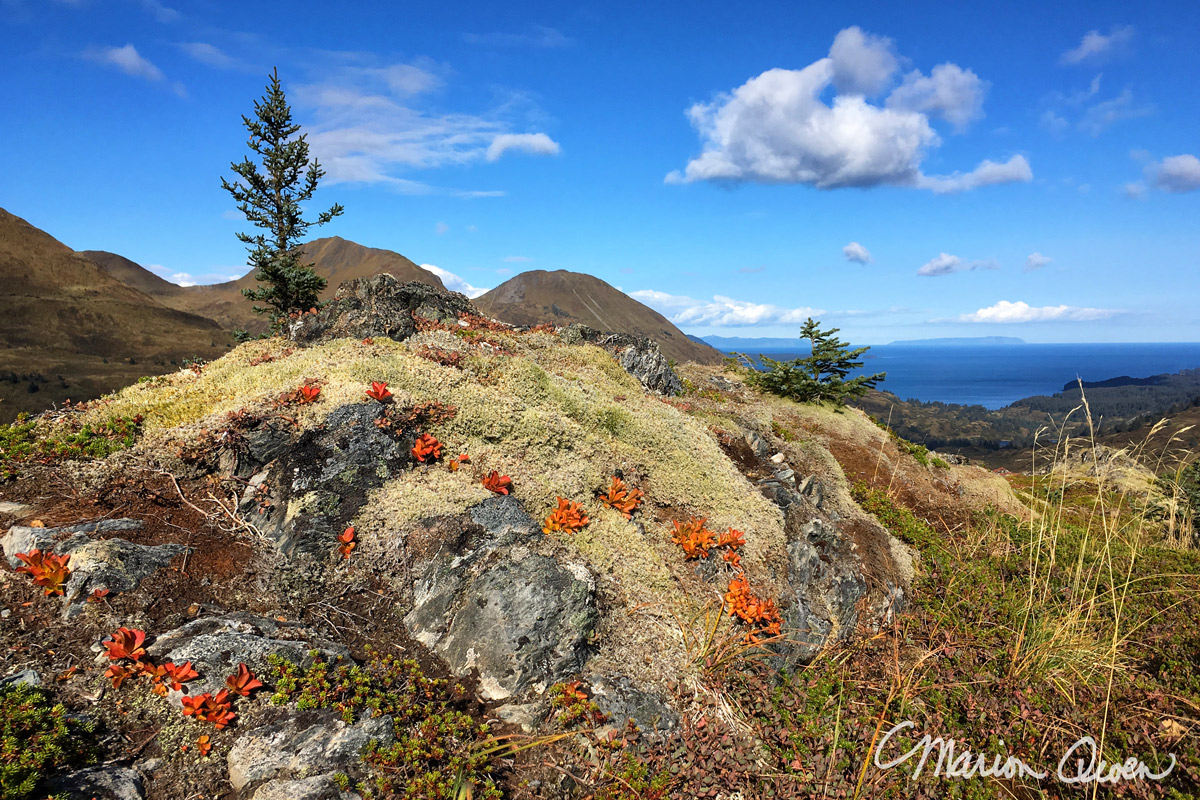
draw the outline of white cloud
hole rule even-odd
[[[1040,122],[1043,127],[1055,136],[1059,136],[1065,133],[1070,127],[1068,120],[1054,110],[1046,110],[1040,118]]]
[[[486,159],[490,162],[496,161],[505,153],[509,151],[528,153],[534,155],[558,155],[561,149],[559,144],[543,133],[533,134],[500,134],[493,139],[486,152]]]
[[[876,95],[888,86],[899,65],[893,50],[893,41],[887,38],[866,33],[855,25],[838,32],[828,54],[833,67],[832,82],[837,91],[850,94]]]
[[[1027,160],[1022,155],[1014,155],[1007,162],[999,163],[986,160],[969,173],[957,173],[947,176],[920,176],[916,185],[921,188],[928,189],[938,194],[955,193],[989,185],[1017,182],[1028,182],[1032,180],[1032,170]]]
[[[1053,261],[1051,257],[1045,256],[1038,252],[1033,252],[1027,257],[1025,265],[1025,271],[1032,271],[1040,269]]]
[[[1033,307],[1024,302],[999,301],[995,305],[962,315],[952,320],[959,322],[986,323],[1012,323],[1062,321],[1092,321],[1106,319],[1120,313],[1118,310],[1094,308],[1075,307],[1064,305],[1055,306]]]
[[[1089,61],[1093,62],[1103,60],[1126,46],[1133,38],[1134,30],[1132,26],[1114,26],[1108,35],[1101,34],[1096,30],[1092,30],[1086,33],[1077,47],[1067,51],[1060,56],[1060,63],[1073,65]]]
[[[870,252],[863,246],[857,242],[851,242],[842,248],[845,258],[849,261],[865,264],[871,262],[872,258]]]
[[[1122,187],[1122,191],[1126,198],[1137,200],[1144,198],[1147,190],[1146,184],[1140,182],[1129,182]]]
[[[431,272],[441,279],[446,288],[452,291],[460,292],[471,299],[475,299],[488,291],[488,289],[473,286],[456,274],[431,264],[421,264],[420,267]]]
[[[1175,193],[1180,193],[1194,191],[1200,188],[1200,160],[1195,155],[1184,154],[1165,158],[1159,163],[1150,164],[1147,168],[1147,175],[1156,187],[1164,191]]]
[[[919,276],[936,277],[948,275],[956,273],[981,269],[998,269],[999,265],[993,260],[985,260],[968,262],[957,256],[942,252],[936,257],[920,267],[917,273]]]
[[[149,60],[140,55],[132,43],[121,47],[92,48],[84,52],[85,57],[95,62],[115,67],[129,75],[156,82],[165,81],[165,76],[161,70]]]
[[[870,104],[862,92],[883,86],[882,76],[894,73],[898,66],[881,55],[890,51],[884,41],[849,28],[835,42],[836,56],[825,57],[800,70],[772,68],[709,102],[695,104],[685,112],[702,140],[702,152],[682,170],[667,174],[666,183],[709,181],[807,184],[822,189],[892,185],[955,191],[996,182],[1031,179],[1027,161],[1017,156],[1004,166],[985,161],[970,174],[980,173],[979,180],[964,180],[964,176],[924,176],[919,169],[927,151],[942,142],[930,123],[930,115],[943,116],[957,126],[976,116],[985,85],[972,73],[949,63],[938,66],[930,78],[913,72],[883,105]],[[823,96],[836,82],[849,88],[826,103]]]
[[[434,229],[435,234],[442,235],[446,233],[450,230],[450,226],[446,223],[442,221],[440,221],[435,224]]]
[[[633,298],[662,313],[677,325],[724,327],[738,327],[772,323],[794,324],[802,322],[810,316],[824,314],[823,310],[805,307],[789,309],[769,304],[759,304],[717,295],[710,301],[697,300],[690,297],[673,295],[655,290],[640,290],[627,293]]]
[[[141,5],[154,16],[157,21],[164,24],[174,22],[180,19],[181,15],[177,10],[170,8],[155,0],[141,0]]]
[[[1094,104],[1087,109],[1077,125],[1080,129],[1093,136],[1097,136],[1109,127],[1119,121],[1146,116],[1154,112],[1153,106],[1136,104],[1131,90],[1126,88],[1121,94],[1111,99]]]
[[[987,86],[974,72],[951,63],[937,65],[927,78],[917,69],[906,75],[903,83],[892,92],[886,101],[889,107],[900,108],[940,117],[951,123],[958,130],[964,129],[969,123],[982,116],[982,105]]]
[[[530,262],[534,259],[524,256],[508,256],[503,259],[504,262],[511,263],[523,263]]]
[[[462,34],[462,40],[468,44],[490,47],[531,47],[554,48],[569,47],[575,43],[573,39],[566,36],[554,28],[543,26],[534,26],[532,32],[523,34],[495,32],[483,34],[469,33]]]
[[[229,70],[245,68],[243,64],[225,53],[214,45],[203,42],[185,42],[178,45],[183,52],[195,60],[210,67]]]
[[[172,282],[182,287],[196,286],[198,284],[191,274],[181,272],[170,275],[168,279]]]

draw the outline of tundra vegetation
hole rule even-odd
[[[465,325],[424,323],[408,341],[337,339],[299,348],[279,337],[246,343],[212,362],[136,384],[84,407],[51,413],[0,429],[0,497],[36,508],[4,519],[32,537],[38,526],[122,516],[144,519],[139,544],[177,543],[191,548],[155,578],[64,611],[85,558],[49,561],[28,551],[1,575],[8,615],[0,621],[0,673],[35,668],[47,685],[0,704],[3,731],[38,731],[39,748],[3,746],[0,761],[10,797],[44,797],[55,778],[95,761],[154,764],[149,798],[230,793],[226,763],[242,737],[288,712],[331,713],[350,725],[389,716],[388,734],[330,780],[365,797],[825,798],[978,798],[1099,796],[1186,798],[1200,794],[1200,628],[1200,560],[1194,532],[1195,461],[1164,463],[1145,451],[1116,454],[1053,430],[1029,473],[1005,476],[945,461],[879,427],[859,411],[797,401],[754,387],[746,370],[682,364],[683,396],[649,395],[600,347],[567,343],[551,330],[507,331],[464,319]],[[403,615],[414,601],[404,579],[428,537],[486,503],[519,503],[536,522],[526,559],[547,553],[594,578],[604,612],[591,633],[592,667],[533,691],[520,716],[502,715],[471,672],[456,674],[407,629]],[[874,626],[865,617],[808,660],[786,659],[800,633],[788,626],[785,512],[763,491],[777,473],[771,454],[822,485],[820,500],[796,491],[795,509],[832,511],[857,538],[884,529],[914,558],[910,585]],[[287,442],[297,456],[349,409],[395,444],[404,467],[377,474],[346,469],[341,495],[281,498],[276,487],[238,475],[235,458],[263,440]],[[890,741],[886,761],[928,734],[1050,771],[1077,738],[1090,735],[1109,764],[1136,757],[1167,778],[1081,787],[1027,778],[953,778],[874,764],[884,734],[905,720],[915,727]],[[345,647],[341,660],[328,649],[217,670],[155,650],[155,640],[229,610],[257,614],[286,631]],[[658,728],[613,712],[595,663],[623,671],[662,702],[675,722]],[[289,562],[270,539],[271,524],[287,519],[331,519],[319,556]],[[83,718],[96,726],[94,736],[63,737]]]

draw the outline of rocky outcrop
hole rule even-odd
[[[310,312],[289,321],[286,328],[287,334],[294,341],[307,343],[338,338],[388,338],[403,342],[417,331],[414,316],[449,324],[457,324],[460,313],[478,313],[464,295],[439,289],[428,284],[416,282],[399,282],[390,274],[384,273],[343,283],[331,301],[314,314]]]
[[[478,670],[480,694],[488,700],[505,699],[531,688],[537,692],[580,671],[586,660],[588,641],[597,621],[594,580],[584,564],[561,564],[553,557],[530,550],[531,539],[542,534],[514,497],[496,497],[471,510],[469,525],[443,525],[414,561],[414,607],[404,620],[413,635],[445,660],[459,676]]]
[[[143,800],[145,793],[142,779],[138,772],[127,767],[111,766],[89,768],[58,777],[47,784],[46,788],[54,797],[66,797],[72,800]]]
[[[120,538],[92,539],[87,533],[103,533],[141,529],[142,521],[130,519],[110,519],[56,528],[41,528],[13,526],[0,542],[10,566],[21,566],[16,553],[27,553],[34,549],[70,555],[70,574],[64,589],[64,618],[78,615],[94,590],[107,589],[114,594],[134,590],[145,578],[166,567],[172,558],[186,551],[184,546],[173,544],[150,546],[138,545]]]
[[[683,384],[671,366],[669,360],[660,352],[659,345],[652,340],[621,333],[605,334],[584,325],[574,324],[564,330],[561,335],[564,341],[575,344],[584,342],[598,345],[613,354],[623,368],[639,381],[649,391],[668,396],[674,396],[683,392]]]

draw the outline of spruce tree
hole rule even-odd
[[[864,366],[860,359],[869,347],[851,348],[834,335],[839,332],[838,327],[823,331],[810,316],[803,325],[800,336],[809,341],[811,348],[810,357],[782,362],[760,355],[760,362],[769,369],[757,375],[754,382],[771,392],[803,402],[831,402],[840,407],[849,399],[863,395],[886,377],[886,372],[848,378],[849,373]]]
[[[313,264],[301,264],[298,249],[301,239],[312,224],[322,225],[343,213],[343,206],[336,204],[312,221],[303,220],[301,204],[311,199],[324,172],[316,159],[309,163],[309,147],[304,134],[296,136],[301,126],[292,122],[292,114],[275,69],[272,74],[265,95],[254,103],[254,118],[243,116],[242,121],[250,136],[247,145],[262,161],[262,168],[248,157],[230,165],[236,176],[232,182],[222,177],[222,188],[229,192],[248,221],[267,232],[255,234],[237,233],[239,240],[246,244],[249,254],[248,264],[255,269],[255,279],[263,285],[241,291],[250,301],[263,304],[254,306],[256,312],[270,315],[273,330],[278,330],[291,312],[307,310],[317,305],[326,281],[313,271]]]

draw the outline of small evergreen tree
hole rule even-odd
[[[249,157],[230,165],[236,176],[232,182],[222,177],[222,188],[229,192],[248,221],[267,232],[257,234],[237,233],[238,238],[249,247],[249,265],[256,270],[254,278],[263,285],[241,291],[250,300],[264,305],[254,307],[255,312],[270,315],[273,329],[278,329],[291,312],[307,310],[317,305],[326,281],[314,272],[311,264],[301,264],[297,247],[311,224],[322,225],[343,213],[343,206],[336,204],[312,221],[302,219],[301,204],[311,199],[324,172],[316,159],[309,163],[309,146],[298,125],[292,122],[291,110],[274,69],[264,97],[254,103],[254,118],[243,116],[242,122],[250,134],[247,146],[262,159],[263,173]]]
[[[776,394],[803,402],[830,402],[842,407],[848,399],[861,396],[886,377],[886,372],[847,378],[850,372],[863,366],[862,356],[870,348],[866,347],[851,349],[834,335],[839,329],[820,330],[819,324],[810,317],[803,325],[800,336],[810,341],[811,353],[810,357],[781,362],[760,354],[760,362],[769,369],[755,375],[755,383]]]

